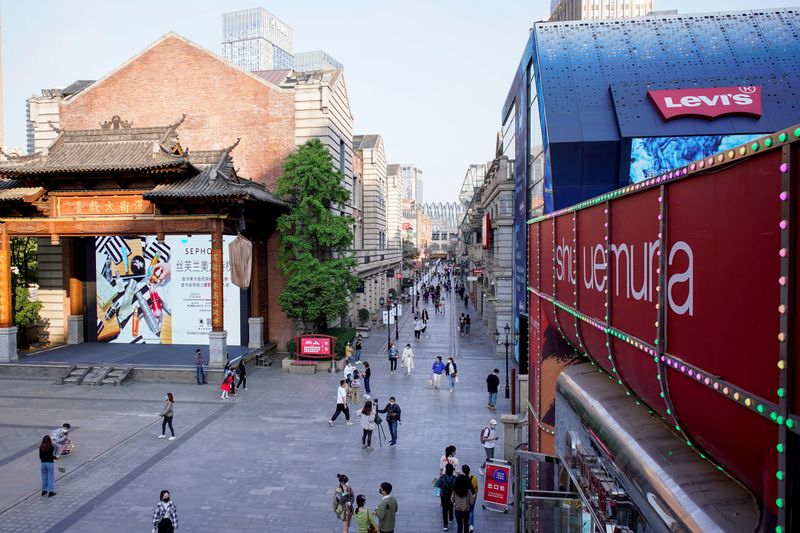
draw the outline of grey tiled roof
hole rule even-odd
[[[140,171],[185,167],[189,162],[187,156],[176,154],[177,140],[176,129],[180,122],[166,127],[61,131],[51,147],[41,153],[19,157],[11,157],[6,161],[0,162],[0,177],[8,178],[49,174],[65,174],[131,170]]]
[[[265,80],[271,83],[279,86],[283,84],[286,79],[290,76],[293,71],[290,69],[281,69],[277,70],[266,70],[252,71],[252,74]]]
[[[25,199],[31,200],[35,199],[44,194],[45,190],[41,187],[25,187],[23,183],[18,180],[0,179],[0,202],[24,201]]]
[[[374,135],[357,135],[353,137],[353,149],[355,150],[374,149],[377,145],[380,139],[380,135],[372,134]]]

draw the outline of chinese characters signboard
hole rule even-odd
[[[331,343],[329,338],[321,337],[300,337],[300,355],[318,356],[331,354]]]
[[[510,465],[490,462],[486,464],[486,474],[484,480],[484,500],[485,502],[504,506],[508,504],[510,483]]]
[[[56,216],[122,216],[131,215],[154,214],[153,204],[139,195],[107,196],[80,196],[72,197],[56,196]]]

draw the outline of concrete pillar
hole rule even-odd
[[[17,347],[17,328],[13,325],[12,302],[11,294],[12,284],[10,265],[10,238],[3,226],[0,230],[0,362],[13,362],[18,360]]]
[[[529,388],[528,381],[528,374],[518,374],[517,404],[517,413],[520,415],[526,415],[527,413],[528,392]]]
[[[84,342],[84,317],[81,313],[80,315],[69,315],[67,318],[67,344],[80,344]]]
[[[253,349],[258,349],[264,346],[263,330],[264,326],[264,317],[258,316],[260,317],[251,317],[248,319],[249,337],[248,348]]]
[[[12,326],[13,327],[0,327],[0,363],[9,363],[18,361],[17,346],[17,328]]]
[[[215,331],[209,332],[209,368],[221,368],[225,366],[227,351],[227,332],[223,330],[219,332]]]
[[[525,418],[518,415],[505,414],[500,416],[500,421],[503,425],[503,454],[502,459],[513,464],[514,458],[514,448],[518,445],[517,438],[520,429],[526,422]]]

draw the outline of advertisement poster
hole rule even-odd
[[[167,236],[164,242],[159,243],[154,236],[130,237],[99,237],[95,239],[97,327],[97,342],[164,344],[206,344],[211,327],[211,284],[210,259],[211,237],[207,235]],[[228,245],[235,237],[223,236],[223,291],[225,328],[228,333],[227,342],[232,345],[241,345],[240,324],[240,289],[231,283]]]
[[[504,506],[508,504],[510,488],[510,464],[495,463],[487,462],[483,493],[485,502]]]
[[[303,355],[319,356],[320,355],[331,355],[331,343],[329,338],[315,337],[301,337],[300,341],[301,353]]]
[[[761,137],[763,134],[750,134],[746,135],[717,135],[674,137],[633,138],[631,147],[630,170],[629,174],[631,183],[638,183],[709,156]]]

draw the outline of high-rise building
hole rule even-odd
[[[551,0],[551,14],[548,21],[559,21],[626,18],[647,16],[653,9],[653,0],[599,0]]]
[[[248,71],[284,69],[294,68],[293,44],[293,29],[288,25],[262,8],[252,8],[223,14],[223,31],[222,54],[225,59]]]
[[[323,50],[313,50],[315,51],[301,52],[294,55],[294,68],[296,71],[305,72],[321,70],[339,69],[344,70],[344,65]]]
[[[423,171],[413,164],[400,164],[400,172],[405,188],[403,199],[408,200],[414,200],[418,206],[423,203]]]

